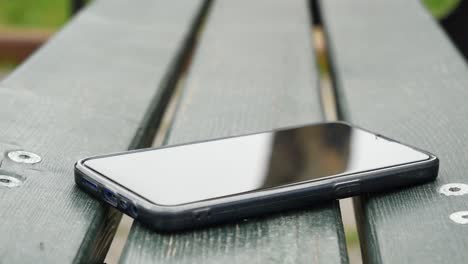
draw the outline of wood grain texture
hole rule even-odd
[[[401,141],[433,152],[440,157],[440,172],[437,182],[389,193],[361,197],[361,216],[362,238],[365,242],[364,256],[369,263],[465,263],[468,257],[468,226],[454,223],[448,216],[454,212],[468,210],[468,196],[443,196],[437,191],[444,183],[468,183],[468,149],[465,144],[468,140],[467,106],[468,90],[468,69],[462,58],[432,18],[418,1],[391,1],[359,0],[350,2],[343,0],[322,1],[326,31],[331,45],[333,61],[340,95],[339,99],[346,119],[365,127]]]
[[[306,1],[251,1],[215,1],[201,36],[172,128],[168,142],[172,144],[255,132],[288,126],[316,122],[323,120],[319,99],[317,73],[311,38],[309,17]],[[136,223],[132,229],[121,260],[122,263],[335,263],[347,262],[343,231],[338,204],[335,200],[317,208],[268,217],[230,225],[223,225],[190,232],[168,235],[155,233]]]
[[[148,111],[160,98],[165,82],[174,72],[175,59],[182,50],[202,1],[141,1],[138,5],[121,0],[95,2],[70,23],[38,52],[0,84],[0,174],[11,175],[24,179],[24,184],[16,188],[6,188],[0,184],[0,263],[89,263],[102,260],[120,215],[115,213],[77,189],[73,179],[73,165],[76,160],[90,155],[123,150],[136,146],[135,140],[147,126]],[[30,165],[16,163],[7,158],[7,152],[17,149],[31,151],[43,157],[41,163]]]

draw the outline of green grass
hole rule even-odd
[[[428,9],[435,18],[440,19],[446,16],[447,15],[459,4],[460,0],[422,0],[423,3]]]
[[[0,27],[7,28],[38,28],[55,29],[61,26],[66,21],[69,16],[69,4],[70,0],[0,0]]]

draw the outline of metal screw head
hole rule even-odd
[[[442,186],[439,190],[440,193],[445,195],[448,196],[458,196],[468,194],[468,184],[456,183],[450,183]]]
[[[17,187],[21,185],[22,185],[23,182],[19,179],[15,177],[6,175],[0,175],[0,187],[4,187],[11,188]]]
[[[15,151],[11,151],[7,153],[8,158],[15,162],[22,163],[33,164],[38,163],[42,160],[40,156],[34,153],[26,151],[21,150],[17,150]]]
[[[450,215],[449,218],[456,223],[461,224],[468,224],[468,211],[457,211],[459,212],[455,212]]]

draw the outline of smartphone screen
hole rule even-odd
[[[326,177],[343,175],[389,167],[421,161],[429,159],[428,155],[412,148],[343,123],[327,123],[290,129],[177,146],[85,160],[84,165],[140,196],[158,205],[173,206],[268,188],[274,188],[306,181],[316,180]]]

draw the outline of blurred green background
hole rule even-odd
[[[440,19],[444,17],[450,13],[459,3],[462,0],[422,0],[422,1],[435,18]]]
[[[0,0],[0,28],[9,28],[13,27],[18,28],[38,28],[57,29],[66,22],[70,15],[70,0]],[[460,0],[423,0],[422,2],[427,6],[429,10],[435,17],[440,18],[444,16],[454,8]]]
[[[33,28],[56,29],[63,25],[70,15],[70,0],[0,0],[0,27],[5,28]]]

